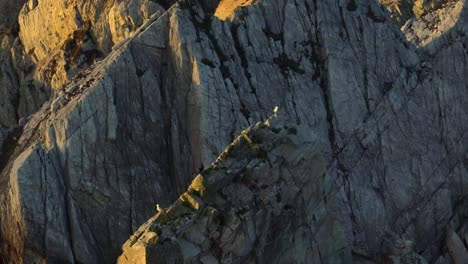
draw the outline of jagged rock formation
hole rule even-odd
[[[0,125],[5,125],[9,126],[16,125],[21,117],[26,117],[38,110],[40,106],[50,95],[49,89],[43,84],[33,78],[33,74],[34,64],[29,56],[23,52],[21,43],[17,35],[17,28],[13,27],[8,27],[0,28],[0,121]]]
[[[56,89],[60,88],[63,84],[81,70],[88,67],[97,59],[108,53],[111,48],[131,36],[133,32],[154,14],[163,12],[164,8],[156,2],[148,0],[116,1],[89,1],[79,2],[44,0],[45,1],[30,0],[23,8],[19,16],[20,32],[20,37],[26,51],[31,54],[38,63],[37,78],[49,84]]]
[[[116,39],[128,38],[112,50],[96,35],[108,32],[91,22],[89,29],[94,35],[92,49],[98,48],[105,58],[85,71],[76,70],[77,76],[59,91],[28,121],[18,142],[9,145],[0,180],[0,232],[1,254],[7,263],[32,263],[43,260],[62,263],[113,263],[120,253],[121,246],[139,226],[154,214],[155,202],[167,207],[184,191],[192,179],[191,175],[201,162],[208,163],[246,127],[269,116],[276,105],[280,106],[289,124],[299,124],[317,136],[322,145],[327,169],[323,179],[331,184],[321,188],[328,200],[335,200],[338,210],[326,212],[341,223],[353,262],[370,263],[391,259],[401,261],[417,254],[430,263],[464,257],[463,244],[458,243],[466,236],[468,167],[467,149],[468,111],[467,75],[467,8],[458,3],[451,6],[460,6],[458,18],[452,27],[438,26],[441,32],[424,38],[423,45],[408,41],[382,5],[376,1],[263,0],[254,2],[226,1],[215,11],[216,1],[180,1],[162,14],[153,15],[130,35],[124,28]],[[36,59],[62,45],[52,38],[49,46],[37,48],[34,43],[24,44],[34,67]],[[387,237],[413,241],[412,252],[388,250],[383,245]],[[90,35],[79,33],[72,35],[79,48],[77,55],[85,52]],[[23,10],[39,10],[44,1],[31,2]],[[447,241],[448,230],[454,230],[458,238]],[[67,57],[69,53],[60,51],[58,57]],[[110,0],[111,9],[120,6]],[[38,74],[30,79],[39,82]]]
[[[0,106],[0,125],[12,125],[17,123],[21,117],[26,117],[37,111],[40,107],[51,95],[50,89],[59,89],[79,72],[87,68],[97,60],[101,59],[109,53],[113,46],[117,45],[130,36],[133,32],[153,15],[164,13],[164,7],[156,2],[148,0],[117,1],[91,0],[83,1],[47,0],[31,0],[27,1],[1,1],[0,6],[0,37],[1,44],[0,55],[0,92],[5,95]],[[172,1],[165,1],[164,5],[170,5]]]
[[[343,229],[339,222],[326,211],[335,211],[334,198],[327,200],[325,189],[332,184],[324,176],[326,163],[322,156],[323,150],[322,142],[307,130],[285,126],[274,117],[264,124],[260,123],[251,129],[245,130],[221,155],[208,169],[196,176],[189,188],[180,198],[167,209],[160,212],[144,224],[124,245],[124,254],[118,259],[118,264],[133,263],[325,263],[350,263],[351,253],[346,243]]]
[[[413,12],[413,8],[415,5],[415,0],[379,0],[387,9],[390,13],[391,14],[391,18],[397,23],[397,25],[401,26],[408,20],[415,17],[414,10]]]
[[[392,19],[400,26],[409,20],[416,19],[420,19],[424,16],[437,10],[444,6],[451,5],[457,2],[462,2],[464,1],[450,0],[379,0],[388,10],[391,14]]]
[[[439,8],[428,9],[432,11],[420,15],[418,19],[410,19],[403,25],[401,29],[405,34],[407,39],[420,47],[429,44],[441,36],[455,25],[459,19],[464,6],[464,1],[448,1],[442,4],[436,6]]]
[[[17,24],[17,16],[21,8],[26,1],[27,0],[22,0],[18,1],[14,0],[5,0],[0,2],[0,30],[7,28],[15,27]]]

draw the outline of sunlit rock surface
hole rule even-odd
[[[102,59],[111,51],[113,46],[117,45],[132,35],[134,31],[153,16],[162,14],[165,10],[164,5],[170,5],[170,1],[161,2],[146,0],[118,1],[89,0],[83,1],[47,0],[11,1],[7,0],[0,3],[0,93],[4,96],[0,97],[0,125],[13,125],[37,111],[42,104],[48,99],[52,93],[51,89],[59,89],[81,71],[87,68],[95,62]]]
[[[5,132],[8,144],[2,152],[0,184],[0,239],[2,260],[6,263],[115,263],[123,245],[139,227],[154,215],[156,202],[167,209],[187,189],[201,163],[209,164],[247,127],[267,118],[278,105],[288,127],[300,127],[314,135],[321,150],[326,169],[322,178],[331,183],[313,194],[333,202],[337,209],[326,212],[340,227],[344,235],[345,260],[360,263],[378,263],[416,258],[429,262],[456,261],[466,253],[462,242],[467,235],[468,98],[467,87],[467,10],[459,1],[448,1],[437,8],[409,17],[416,22],[433,12],[455,19],[449,24],[442,23],[426,37],[419,36],[419,26],[403,33],[384,5],[376,1],[264,0],[246,3],[226,2],[217,9],[214,0],[179,2],[172,7],[147,3],[146,9],[129,7],[132,2],[112,2],[85,1],[79,5],[72,0],[67,8],[61,1],[29,1],[21,10],[20,25],[42,25],[37,31],[61,35],[47,38],[39,34],[28,44],[22,26],[17,30],[2,31],[1,90],[0,118],[11,125]],[[43,4],[48,3],[64,14],[74,5],[83,18],[88,14],[105,14],[94,19],[63,22],[64,33],[56,21],[33,14],[40,10],[47,11]],[[99,58],[86,62],[87,49],[99,51]],[[80,58],[68,69],[75,74],[65,74],[67,58]],[[109,12],[84,12],[89,6],[100,6]],[[122,28],[118,30],[100,21],[120,21]],[[67,53],[65,41],[76,44],[76,53]],[[335,248],[325,240],[308,243],[325,244],[324,253]],[[166,251],[167,258],[180,258],[180,252]],[[407,32],[416,32],[417,42],[407,40]],[[55,72],[43,70],[52,65],[60,65]],[[130,8],[128,15],[119,15],[120,8]],[[320,206],[316,210],[322,213],[328,207]],[[291,244],[281,240],[278,245]],[[145,10],[156,11],[151,16]]]

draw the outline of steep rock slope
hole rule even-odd
[[[332,185],[324,176],[326,163],[322,156],[323,148],[320,141],[309,131],[294,127],[288,127],[273,117],[264,124],[260,123],[244,131],[221,155],[208,169],[197,175],[187,191],[167,209],[160,212],[148,221],[125,243],[123,255],[119,258],[118,263],[268,263],[351,263],[351,253],[346,241],[343,229],[337,219],[327,212],[336,210],[333,197],[327,201],[325,190]]]
[[[38,63],[38,69],[36,73],[36,78],[49,84],[55,89],[59,88],[79,71],[88,67],[97,59],[110,52],[111,48],[129,37],[132,33],[155,13],[161,14],[165,9],[155,1],[145,0],[119,1],[92,0],[82,1],[55,1],[49,0],[41,1],[31,0],[22,8],[19,19],[20,30],[19,34],[25,49]]]
[[[112,47],[118,44],[128,37],[141,25],[153,15],[164,13],[164,7],[157,2],[146,0],[120,1],[111,0],[107,1],[100,0],[70,1],[28,0],[30,1],[1,1],[0,6],[0,75],[0,92],[4,95],[1,99],[0,110],[0,125],[15,125],[20,119],[28,116],[37,111],[40,107],[52,94],[51,89],[59,89],[80,71],[87,68],[97,60],[101,59],[111,51]],[[164,5],[170,5],[171,1],[164,1]]]
[[[343,226],[347,244],[355,261],[379,261],[393,255],[395,250],[384,245],[395,237],[413,241],[413,249],[430,262],[443,258],[446,233],[448,226],[463,237],[466,214],[468,100],[466,55],[467,7],[461,8],[459,20],[438,38],[419,49],[406,39],[380,4],[372,0],[359,1],[263,0],[242,7],[236,3],[219,19],[210,14],[212,3],[180,2],[161,16],[142,25],[137,33],[91,69],[82,73],[28,122],[17,148],[1,175],[0,230],[3,256],[9,263],[46,258],[50,262],[73,263],[113,262],[119,253],[121,244],[147,219],[153,215],[155,202],[167,207],[191,182],[191,174],[202,161],[209,162],[246,126],[264,118],[279,104],[288,123],[304,125],[322,141],[327,170],[324,176],[331,184],[326,200],[335,200],[341,214],[330,212]],[[450,239],[447,244],[449,254],[460,256],[459,239]]]
[[[18,36],[18,16],[21,7],[24,1],[3,1],[0,4],[0,95],[0,125],[5,126],[11,126],[17,124],[20,118],[31,114],[38,110],[39,106],[50,96],[48,89],[34,79],[33,74],[34,64],[28,54],[24,52],[21,42]]]

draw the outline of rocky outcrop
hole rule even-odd
[[[22,9],[19,18],[20,30],[19,35],[25,49],[34,59],[37,64],[37,67],[34,78],[49,85],[54,89],[59,89],[79,72],[87,68],[97,60],[101,59],[110,52],[112,48],[131,36],[133,32],[154,14],[162,14],[164,8],[156,2],[148,0],[120,1],[86,1],[82,2],[58,1],[47,0],[43,1],[30,0]]]
[[[0,92],[4,95],[0,107],[0,124],[7,125],[15,125],[21,117],[25,118],[37,111],[52,93],[50,89],[59,89],[81,71],[86,69],[109,53],[114,46],[131,36],[135,30],[156,13],[160,14],[164,11],[164,7],[156,2],[148,0],[120,1],[74,1],[31,0],[27,1],[1,1],[0,6],[0,38],[1,43],[0,56]]]
[[[323,177],[326,168],[321,142],[306,129],[286,126],[273,117],[264,124],[260,123],[244,131],[220,156],[209,168],[195,177],[187,192],[183,193],[177,201],[151,218],[125,243],[123,255],[118,258],[118,264],[131,263],[315,263],[346,263],[351,261],[351,252],[346,243],[343,229],[337,219],[329,213],[335,210],[334,199],[327,199],[327,187],[331,186],[330,178]]]
[[[455,25],[459,19],[464,6],[464,1],[448,1],[445,3],[434,6],[438,8],[432,8],[422,14],[417,18],[410,19],[403,25],[401,29],[405,34],[407,39],[419,46],[423,46],[432,42],[441,36]]]
[[[415,1],[416,0],[379,0],[387,9],[391,15],[391,18],[396,22],[398,26],[402,26],[404,23],[410,19],[415,17],[414,11],[413,10],[416,5],[417,5]]]
[[[34,64],[28,54],[24,53],[23,47],[17,35],[17,28],[13,27],[0,28],[0,92],[2,96],[0,98],[0,125],[15,126],[22,117],[26,117],[37,111],[42,103],[49,98],[50,94],[49,88],[44,84],[34,79]]]
[[[381,248],[387,234],[413,242],[412,251],[396,257],[419,256],[431,263],[442,258],[451,258],[444,249],[447,226],[459,232],[466,223],[467,189],[467,163],[468,95],[466,91],[467,75],[467,10],[464,6],[456,23],[430,42],[418,46],[406,39],[383,6],[375,1],[262,0],[250,3],[227,2],[219,18],[212,15],[213,2],[179,2],[163,14],[150,17],[129,38],[118,45],[101,61],[81,72],[29,120],[14,152],[2,172],[0,183],[0,231],[2,254],[8,263],[46,261],[64,263],[110,263],[115,261],[122,245],[154,212],[155,202],[167,207],[185,191],[200,163],[209,163],[246,127],[270,115],[275,106],[279,105],[289,126],[297,124],[316,136],[322,146],[326,169],[324,176],[327,201],[335,200],[337,210],[329,212],[342,226],[347,246],[356,262],[381,262],[390,252]],[[99,48],[102,42],[96,36],[95,45]]]
[[[409,41],[420,47],[430,43],[440,37],[454,26],[459,20],[462,11],[464,7],[464,1],[454,0],[445,1],[441,0],[432,1],[424,0],[379,0],[389,11],[392,19],[396,22]]]
[[[452,5],[457,2],[462,2],[464,1],[452,0],[379,0],[387,9],[390,12],[392,19],[396,22],[398,26],[402,26],[404,24],[409,20],[420,19],[430,13],[436,12],[440,9],[444,7]]]

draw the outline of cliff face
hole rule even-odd
[[[121,245],[155,212],[155,202],[166,208],[185,191],[200,163],[209,164],[244,128],[268,117],[279,104],[286,126],[301,126],[300,143],[313,133],[326,169],[317,185],[310,180],[298,188],[316,196],[303,202],[291,197],[299,216],[281,208],[272,220],[287,226],[278,238],[271,238],[273,225],[251,237],[252,224],[220,223],[198,227],[206,238],[217,240],[213,229],[239,228],[245,231],[228,238],[223,242],[254,241],[250,248],[206,248],[178,229],[212,221],[206,209],[186,211],[195,222],[180,222],[172,232],[181,233],[167,244],[167,251],[157,244],[154,255],[142,239],[157,239],[151,228],[161,222],[161,213],[139,229],[134,247],[132,238],[124,247],[126,258],[162,256],[168,260],[213,257],[220,261],[224,255],[235,253],[234,261],[255,256],[250,252],[266,250],[262,263],[281,263],[280,249],[299,260],[318,258],[324,263],[351,261],[365,263],[423,258],[431,263],[450,259],[463,261],[466,251],[462,241],[467,223],[468,145],[466,133],[468,127],[467,58],[467,12],[462,1],[448,1],[421,14],[401,32],[383,5],[374,0],[350,1],[297,0],[225,1],[180,2],[163,12],[171,3],[158,5],[152,1],[31,1],[21,9],[18,33],[2,35],[7,44],[1,51],[7,60],[2,60],[2,93],[19,100],[6,99],[0,111],[11,124],[34,110],[19,112],[23,98],[29,98],[39,106],[49,95],[48,89],[59,88],[16,134],[22,134],[17,144],[12,135],[2,153],[4,166],[0,180],[0,232],[1,254],[7,263],[37,263],[43,260],[53,263],[113,263],[121,252]],[[205,200],[216,212],[235,222],[242,218],[236,206]],[[316,211],[322,219],[334,219],[324,226],[344,235],[335,245],[318,232],[324,224],[309,219]],[[291,170],[309,169],[311,173],[297,172],[308,179],[316,179],[319,169],[301,160],[301,166],[285,165]],[[286,242],[300,241],[299,222],[306,224],[304,244],[313,249],[287,248]],[[244,182],[234,185],[227,181],[220,189],[233,191],[230,195],[245,190]],[[313,163],[315,150],[298,147],[293,152],[298,152]],[[311,213],[306,202],[333,201],[333,211],[321,203]],[[221,177],[255,179],[263,176],[226,173]],[[231,203],[247,204],[261,198],[261,193],[253,192],[249,201],[227,200]],[[254,160],[244,145],[245,152],[232,166],[244,166],[241,159]],[[21,84],[31,79],[30,97],[23,96]],[[287,173],[281,173],[267,187],[280,186]],[[263,238],[276,242],[271,252],[260,244]],[[336,260],[335,248],[343,245],[341,259]],[[21,67],[9,67],[20,62],[29,70],[24,75]],[[270,164],[273,169],[284,168],[282,162]],[[179,251],[181,243],[193,252]],[[276,135],[265,136],[274,143]],[[275,206],[263,212],[276,212]],[[178,214],[169,221],[181,220]],[[255,212],[260,206],[246,212]]]
[[[96,61],[103,58],[111,51],[112,47],[120,43],[131,35],[140,26],[154,14],[162,14],[164,7],[156,2],[148,0],[116,1],[112,0],[61,1],[43,0],[45,1],[31,0],[27,1],[1,1],[0,6],[0,56],[1,60],[0,65],[0,92],[4,94],[0,108],[0,125],[11,125],[37,111],[42,103],[49,99],[52,93],[50,89],[58,89]]]
[[[334,196],[327,200],[327,192],[333,184],[323,177],[326,170],[326,163],[322,156],[323,150],[322,142],[315,137],[309,130],[302,127],[287,127],[274,116],[264,124],[260,123],[244,131],[220,156],[208,169],[197,175],[189,187],[169,208],[163,209],[143,225],[123,246],[124,252],[118,260],[119,264],[130,263],[321,263],[351,263],[351,253],[345,239],[344,229],[338,219],[328,212],[337,210]]]

